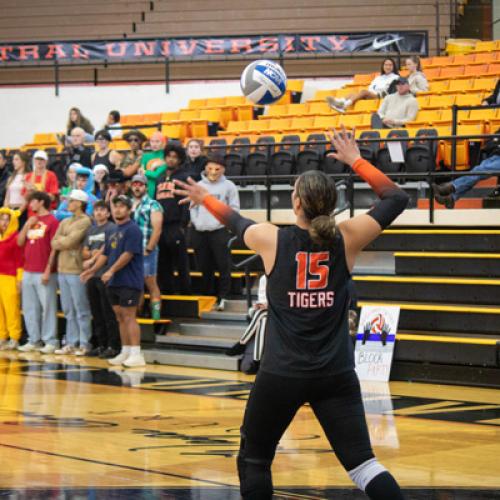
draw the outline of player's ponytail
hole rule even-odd
[[[334,243],[336,231],[336,227],[335,218],[333,214],[337,198],[336,186],[332,178],[319,171],[307,171],[298,178],[296,185],[296,195],[300,198],[302,208],[306,217],[310,222],[309,233],[313,242],[322,247],[329,247]]]

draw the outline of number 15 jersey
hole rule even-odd
[[[275,264],[268,278],[267,288],[268,310],[268,319],[263,358],[261,362],[261,369],[267,372],[300,378],[330,375],[353,369],[354,365],[353,353],[348,328],[348,311],[350,299],[348,288],[350,273],[346,264],[344,241],[339,230],[332,246],[326,249],[319,249],[312,241],[307,230],[293,226],[278,230],[278,243]]]

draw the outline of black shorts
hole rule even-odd
[[[129,307],[137,307],[139,303],[141,295],[141,291],[136,289],[125,287],[108,287],[107,292],[110,302],[112,306]]]

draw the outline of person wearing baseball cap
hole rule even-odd
[[[36,191],[42,191],[48,193],[51,199],[51,208],[55,208],[57,197],[59,193],[59,184],[56,174],[48,169],[48,156],[46,152],[42,150],[37,150],[33,156],[33,171],[26,174],[24,181],[24,187],[22,194],[26,197]]]
[[[419,108],[417,100],[410,91],[410,85],[408,79],[400,76],[396,80],[396,92],[388,95],[384,98],[378,112],[373,114],[371,126],[375,129],[388,128],[402,128],[406,123],[415,119]]]
[[[88,354],[91,348],[90,340],[91,336],[91,313],[85,286],[79,278],[83,270],[83,259],[82,254],[83,242],[87,231],[91,225],[91,220],[85,213],[89,199],[88,194],[80,189],[73,189],[68,196],[68,210],[72,215],[68,218],[64,219],[59,226],[52,241],[52,249],[57,252],[58,277],[61,305],[66,321],[66,344],[60,349],[55,350],[55,354],[84,356]]]
[[[117,228],[109,239],[104,248],[103,254],[98,256],[93,266],[83,273],[81,277],[83,281],[93,277],[98,270],[107,265],[107,270],[103,273],[101,278],[107,287],[108,296],[118,321],[122,346],[121,353],[107,361],[112,365],[123,365],[127,367],[145,366],[145,360],[141,353],[140,342],[140,330],[137,320],[137,307],[144,289],[143,235],[137,224],[131,219],[132,201],[128,196],[121,194],[112,198],[112,212]]]

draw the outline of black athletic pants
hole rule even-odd
[[[161,235],[159,245],[158,278],[158,284],[162,293],[170,294],[175,293],[189,294],[191,290],[188,255],[185,234],[181,224],[169,224],[164,226]],[[178,274],[177,277],[173,274],[176,270]]]
[[[203,276],[203,293],[207,295],[212,295],[216,294],[218,298],[225,299],[229,297],[231,286],[231,254],[227,245],[230,238],[229,232],[226,229],[222,228],[214,231],[193,231],[193,245],[197,262]],[[216,269],[219,273],[218,289],[216,292],[214,273]]]
[[[303,379],[280,376],[260,371],[257,376],[248,401],[241,431],[241,441],[238,463],[241,493],[244,500],[270,500],[272,495],[272,485],[271,466],[279,441],[298,410],[304,403],[308,402],[321,425],[338,459],[346,470],[350,471],[374,457],[367,428],[359,383],[356,373],[352,370],[338,375],[311,379]]]
[[[116,350],[120,350],[121,346],[119,328],[116,317],[108,298],[106,287],[100,277],[93,277],[88,280],[87,285],[87,291],[91,312],[93,319],[93,333],[95,337],[94,347],[98,347],[105,348],[110,347]]]

